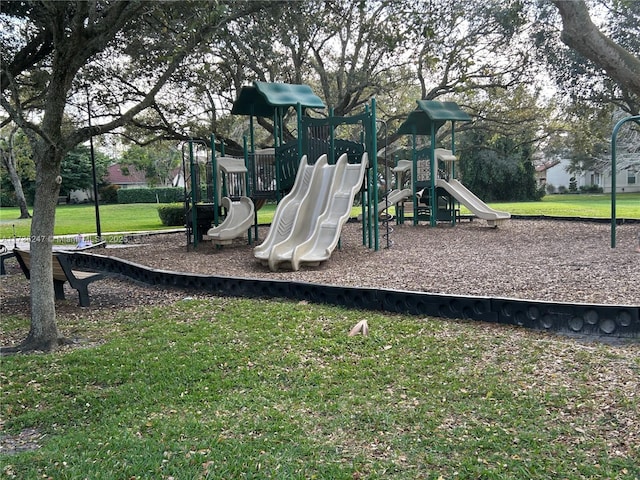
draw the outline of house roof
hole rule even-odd
[[[535,170],[538,172],[542,172],[547,170],[560,163],[561,163],[559,159],[552,159],[554,160],[549,160],[543,163],[539,164],[535,166]]]
[[[132,166],[125,167],[128,171],[129,175],[125,175],[122,170],[122,166],[119,164],[115,164],[108,167],[107,171],[106,180],[110,183],[116,185],[130,185],[135,184],[146,185],[146,174]]]

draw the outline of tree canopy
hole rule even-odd
[[[36,183],[31,236],[39,240],[31,244],[32,263],[31,278],[31,330],[19,349],[52,349],[61,341],[55,318],[51,255],[56,206],[62,180],[60,173],[62,161],[67,152],[96,135],[104,134],[131,123],[139,113],[156,107],[156,97],[171,94],[163,88],[180,72],[187,60],[222,24],[263,7],[261,3],[173,2],[3,1],[2,24],[2,94],[0,102],[8,115],[3,121],[11,121],[23,130],[29,139],[36,168]],[[87,97],[93,99],[94,122],[90,127],[79,112]],[[76,118],[76,122],[65,122],[66,118]],[[140,55],[143,45],[146,55]]]
[[[583,0],[556,0],[536,11],[536,29],[534,33],[539,56],[549,64],[548,70],[560,87],[571,94],[572,100],[586,102],[600,106],[612,103],[633,116],[640,112],[640,3],[626,0],[605,1],[591,0],[591,10]]]

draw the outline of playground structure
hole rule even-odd
[[[400,126],[398,133],[412,135],[412,161],[400,160],[393,170],[396,175],[396,188],[388,194],[387,207],[395,203],[399,222],[404,222],[404,207],[402,202],[412,198],[413,206],[413,222],[416,226],[420,220],[428,220],[431,226],[435,226],[438,221],[447,221],[454,225],[460,217],[458,204],[463,204],[477,217],[486,220],[489,226],[496,227],[510,218],[510,213],[493,210],[456,179],[455,128],[455,121],[469,121],[470,117],[454,102],[446,102],[417,100],[418,106]],[[451,149],[436,148],[436,134],[447,122],[451,122]],[[417,135],[428,136],[430,141],[428,148],[418,149]],[[410,175],[411,188],[403,188],[403,179],[406,174]]]
[[[196,247],[200,241],[210,241],[215,245],[228,245],[236,238],[246,233],[251,241],[249,229],[255,222],[254,204],[247,195],[247,170],[242,159],[224,156],[224,146],[221,147],[223,157],[217,157],[215,149],[208,149],[204,142],[188,141],[188,156],[183,150],[183,170],[185,181],[185,213],[187,229],[187,244]],[[215,137],[211,136],[211,144],[215,146]]]
[[[202,142],[189,142],[188,161],[183,161],[186,183],[185,206],[188,242],[196,247],[200,241],[211,241],[217,245],[225,245],[246,232],[250,243],[252,239],[251,226],[255,227],[255,238],[258,239],[257,210],[267,201],[277,201],[279,209],[287,209],[291,192],[297,192],[298,197],[306,196],[302,204],[308,208],[292,211],[285,215],[276,211],[271,231],[287,232],[287,239],[270,232],[269,245],[275,237],[287,242],[275,247],[268,263],[273,269],[285,261],[296,269],[303,263],[314,264],[327,259],[338,243],[340,230],[348,218],[357,193],[362,191],[363,229],[363,243],[377,249],[379,243],[375,209],[377,168],[375,162],[369,166],[367,152],[376,152],[375,101],[360,116],[313,118],[308,115],[308,109],[324,108],[322,101],[305,85],[293,85],[278,83],[255,82],[252,86],[243,87],[231,113],[249,116],[249,138],[244,138],[244,159],[227,157],[221,147],[221,157],[217,159],[215,148],[209,153]],[[257,148],[254,131],[255,117],[269,117],[273,123],[273,147]],[[318,198],[311,198],[306,190],[301,193],[295,184],[308,176],[299,172],[318,171],[309,186],[317,190]],[[286,134],[285,116],[295,107],[297,138]],[[316,165],[323,157],[327,168]],[[297,251],[290,259],[285,251]],[[277,224],[284,217],[290,224]],[[265,248],[255,250],[263,256]],[[210,144],[216,145],[213,136]]]
[[[268,149],[245,151],[245,159],[226,157],[222,147],[220,159],[216,157],[215,148],[209,153],[203,143],[189,141],[188,163],[184,161],[187,188],[188,238],[197,246],[199,233],[206,231],[211,237],[236,227],[234,235],[247,230],[251,243],[249,217],[256,217],[251,205],[267,198],[282,198],[267,239],[253,250],[257,257],[274,269],[287,262],[295,270],[302,264],[315,264],[328,258],[339,239],[339,231],[358,191],[362,191],[363,244],[378,246],[377,222],[379,214],[390,206],[409,198],[413,199],[415,225],[424,213],[433,226],[445,217],[454,224],[457,219],[450,203],[459,201],[496,224],[510,217],[508,213],[493,212],[455,179],[454,121],[468,119],[464,112],[456,112],[452,105],[444,105],[444,110],[453,110],[451,150],[435,148],[435,133],[445,122],[441,117],[428,115],[425,128],[418,113],[415,125],[407,120],[403,126],[413,137],[412,160],[400,160],[393,170],[399,180],[396,187],[382,202],[378,202],[377,176],[375,104],[361,116],[346,118],[313,119],[302,116],[302,107],[299,101],[296,105],[299,137],[295,158],[302,153],[294,178],[278,154],[293,151],[293,144]],[[315,302],[395,313],[469,319],[502,323],[547,331],[552,330],[574,334],[640,339],[640,310],[637,306],[571,303],[441,294],[381,288],[343,287],[302,282],[193,274],[153,269],[113,257],[75,252],[70,254],[75,266],[113,273],[152,285],[167,286],[231,296],[289,298],[296,301]],[[361,142],[337,139],[336,134],[343,128],[360,127]],[[428,155],[417,151],[416,135],[430,133],[431,141]],[[419,211],[418,200],[427,199],[427,206],[426,213]],[[220,210],[226,210],[224,222],[218,223]],[[435,101],[426,111],[443,105]],[[410,188],[404,186],[404,176],[409,178]],[[441,197],[450,196],[441,209]],[[292,190],[287,193],[287,181]]]
[[[440,207],[440,198],[446,194],[467,206],[478,216],[496,224],[510,217],[508,213],[492,211],[455,179],[454,120],[464,120],[463,116],[452,118],[451,150],[435,148],[435,132],[445,123],[440,117],[429,117],[426,127],[406,121],[403,125],[413,136],[412,160],[399,160],[393,170],[399,182],[382,202],[378,202],[376,160],[368,162],[369,154],[376,152],[375,127],[375,101],[372,108],[360,117],[319,119],[302,118],[301,105],[297,103],[299,142],[308,151],[326,150],[318,156],[301,156],[294,180],[284,175],[286,166],[278,163],[278,148],[248,151],[243,159],[225,157],[223,147],[219,159],[212,148],[210,156],[203,143],[189,141],[188,163],[184,162],[185,173],[189,167],[187,211],[189,220],[188,237],[197,246],[198,233],[206,230],[208,236],[231,236],[249,231],[261,196],[273,195],[275,199],[287,190],[283,186],[290,180],[292,191],[281,200],[268,238],[255,250],[257,256],[275,269],[288,261],[295,270],[301,263],[314,264],[328,258],[339,239],[339,231],[358,191],[362,186],[363,226],[363,243],[374,242],[377,251],[377,230],[373,240],[367,229],[377,228],[378,216],[394,204],[413,198],[415,224],[419,219],[418,199],[428,199],[427,205],[438,205],[425,211],[432,225],[448,213],[453,224],[456,218],[450,206]],[[555,302],[484,296],[465,296],[380,288],[345,287],[304,282],[208,275],[154,269],[113,257],[77,251],[68,254],[74,266],[124,276],[146,284],[228,296],[288,298],[297,301],[321,303],[386,312],[494,322],[540,330],[601,337],[640,339],[640,308],[636,305],[620,305]],[[341,143],[334,136],[345,124],[362,126],[362,142]],[[431,141],[428,156],[416,149],[416,135],[430,133]],[[615,134],[622,122],[613,130],[613,168],[615,172]],[[224,222],[218,223],[219,207],[226,212]],[[615,187],[612,199],[612,220],[615,220]],[[256,160],[256,154],[272,159],[262,163]],[[616,246],[614,224],[612,228],[612,247]],[[280,242],[272,241],[279,233],[283,233]],[[411,186],[406,188],[403,180],[407,176]],[[336,162],[329,162],[342,150]],[[626,120],[640,121],[637,116]]]
[[[252,200],[245,196],[241,196],[239,201],[234,201],[230,198],[225,196],[221,200],[221,205],[227,212],[223,222],[209,229],[206,235],[203,235],[203,240],[211,240],[214,244],[219,245],[231,244],[233,240],[245,234],[251,227],[254,223],[254,205]]]
[[[460,204],[465,205],[476,216],[494,227],[511,217],[509,213],[493,210],[455,178],[455,122],[471,120],[454,102],[418,101],[418,106],[400,127],[399,133],[412,135],[411,160],[402,160],[392,169],[396,177],[396,188],[379,201],[378,186],[375,99],[363,114],[350,117],[335,117],[331,111],[326,119],[309,116],[310,109],[324,108],[324,103],[305,85],[256,82],[250,86],[242,87],[231,113],[249,116],[249,137],[244,136],[244,158],[227,157],[221,144],[219,159],[214,147],[210,153],[197,142],[189,142],[189,173],[185,162],[187,230],[188,242],[210,241],[217,246],[228,244],[246,233],[251,245],[253,225],[255,239],[258,239],[257,211],[267,200],[279,203],[268,236],[254,251],[254,256],[274,271],[286,264],[296,271],[303,265],[316,265],[328,258],[339,243],[341,228],[348,219],[357,194],[361,192],[363,245],[379,250],[379,218],[388,223],[390,206],[395,206],[398,222],[404,223],[404,201],[412,200],[414,226],[421,220],[428,220],[433,227],[440,221],[455,223],[460,217]],[[255,117],[270,117],[273,127],[273,147],[257,148],[254,129]],[[451,149],[436,148],[436,133],[449,120],[451,124]],[[297,138],[288,132],[286,118],[295,107]],[[429,148],[417,149],[417,135],[427,135],[430,139]]]

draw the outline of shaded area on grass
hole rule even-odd
[[[640,344],[614,346],[586,343],[505,326],[392,315],[315,306],[304,303],[217,298],[165,299],[166,306],[141,306],[120,312],[97,307],[89,316],[61,315],[61,328],[93,337],[95,348],[70,349],[53,354],[13,357],[2,361],[3,429],[11,435],[35,427],[43,436],[40,450],[2,458],[6,477],[103,478],[237,478],[244,475],[259,478],[496,478],[637,478],[640,449],[640,426],[637,421],[640,362]],[[367,318],[370,335],[348,337],[352,325]],[[21,321],[15,319],[10,328],[20,328]]]

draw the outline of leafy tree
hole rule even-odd
[[[136,145],[131,146],[124,154],[120,161],[121,166],[133,166],[138,170],[144,172],[149,186],[170,185],[172,179],[171,174],[180,164],[181,157],[179,151],[174,147],[165,142],[161,144],[157,143],[151,146],[144,147]]]
[[[68,152],[91,137],[113,131],[128,124],[143,111],[154,106],[155,100],[204,39],[215,35],[220,26],[251,11],[263,8],[261,3],[176,2],[96,1],[61,2],[45,1],[4,1],[0,23],[2,27],[1,104],[11,120],[25,132],[30,142],[36,167],[36,189],[31,227],[32,244],[31,297],[31,327],[27,338],[13,350],[54,349],[62,340],[56,323],[52,273],[52,240],[55,218],[55,209],[62,179],[60,175],[62,160]],[[89,89],[95,121],[90,129],[83,120],[71,125],[65,124],[65,114],[79,113],[79,105],[84,105]],[[33,78],[43,73],[38,96],[25,95],[30,90]],[[27,101],[41,109],[40,115],[28,115]]]
[[[603,1],[592,0],[587,3],[581,0],[555,1],[539,9],[536,35],[539,54],[548,60],[551,72],[560,88],[570,94],[571,103],[564,105],[557,115],[565,131],[547,144],[546,155],[570,159],[568,171],[577,174],[587,171],[603,172],[610,170],[611,160],[610,143],[612,130],[617,120],[629,114],[638,115],[640,107],[640,3],[626,0]],[[619,170],[626,168],[640,169],[640,160],[636,153],[638,147],[628,140],[636,137],[638,127],[631,124],[620,132],[618,143],[622,155],[618,164]],[[592,20],[590,12],[594,12]]]
[[[561,88],[570,93],[573,101],[581,101],[600,106],[610,103],[633,115],[638,115],[640,108],[640,2],[625,0],[590,0],[589,5],[581,0],[555,0],[549,4],[542,4],[537,13],[536,29],[534,33],[538,51],[549,63],[549,71]],[[597,12],[598,27],[591,17],[590,11]]]
[[[545,124],[552,106],[539,106],[536,101],[536,92],[531,93],[523,85],[511,91],[493,92],[492,96],[483,99],[481,94],[469,94],[468,107],[476,119],[472,128],[460,134],[457,148],[460,158],[460,175],[464,184],[485,201],[502,201],[539,200],[543,193],[537,190],[533,160],[538,146],[554,135],[555,125]]]
[[[227,83],[221,91],[237,92],[242,83],[253,80],[309,83],[336,115],[347,115],[359,112],[376,95],[380,116],[385,119],[387,128],[381,130],[380,144],[396,142],[395,129],[415,107],[416,98],[452,99],[464,92],[502,90],[513,88],[531,68],[530,48],[522,43],[521,33],[527,21],[521,2],[485,2],[474,0],[464,2],[398,1],[379,0],[364,2],[283,2],[264,15],[243,18],[241,24],[228,26],[220,44],[212,45],[217,62],[208,71],[216,70],[215,78],[227,78]],[[259,124],[272,131],[269,120],[261,119]]]
[[[60,195],[67,195],[74,190],[84,190],[93,188],[93,169],[90,149],[85,145],[78,145],[64,157],[61,163],[61,172],[62,182],[60,188]],[[97,184],[101,184],[106,174],[108,165],[112,161],[109,157],[97,151],[94,154]]]
[[[71,191],[90,189],[93,185],[93,171],[89,148],[84,145],[79,145],[67,154],[62,161],[60,173],[62,180],[60,187],[60,195],[67,196]],[[0,144],[4,169],[16,168],[20,189],[29,193],[27,195],[32,202],[35,190],[35,166],[31,156],[31,149],[25,135],[12,135],[13,145],[11,149],[4,149],[5,143]],[[100,184],[106,173],[110,159],[99,152],[95,152],[96,175]],[[7,164],[11,159],[17,167]],[[11,181],[12,187],[15,188],[15,183]],[[3,175],[3,188],[5,183]],[[27,202],[25,198],[25,211]],[[31,218],[25,216],[20,218]]]
[[[485,201],[524,201],[539,200],[544,192],[537,189],[534,175],[535,171],[531,158],[531,153],[528,142],[499,135],[494,135],[490,138],[486,138],[482,133],[475,132],[465,137],[464,143],[466,148],[460,158],[463,181],[468,188]]]
[[[346,115],[359,110],[375,95],[407,83],[406,78],[401,82],[401,68],[408,60],[395,55],[407,27],[399,21],[399,2],[390,0],[361,2],[340,1],[328,2],[314,0],[307,2],[274,2],[274,8],[241,19],[235,24],[227,24],[218,42],[210,45],[213,61],[205,64],[204,73],[199,75],[204,84],[217,83],[217,96],[230,106],[243,85],[254,80],[309,84],[321,96],[336,115]],[[259,123],[270,133],[273,129],[270,119],[259,118]],[[292,122],[283,135],[291,140],[295,126]]]
[[[385,118],[387,128],[381,131],[379,141],[393,143],[397,138],[393,131],[414,107],[416,98],[455,99],[466,92],[482,91],[489,95],[495,91],[513,89],[526,75],[528,84],[533,76],[530,48],[522,34],[527,18],[521,1],[497,2],[470,0],[462,3],[419,1],[378,0],[363,2],[327,2],[316,0],[308,2],[275,2],[271,8],[226,24],[207,44],[207,49],[192,56],[192,62],[181,71],[180,81],[173,84],[174,94],[158,96],[153,107],[137,118],[126,136],[142,145],[159,139],[185,140],[192,137],[208,142],[211,132],[224,142],[228,152],[240,153],[240,139],[246,127],[244,119],[228,116],[230,107],[242,85],[253,80],[307,83],[321,96],[337,116],[358,113],[373,96],[377,96],[379,116]],[[267,132],[274,130],[269,119],[258,119]],[[291,121],[284,137],[293,139],[295,124]]]
[[[31,152],[25,136],[21,134],[17,128],[13,128],[5,127],[2,131],[2,136],[0,139],[0,156],[2,160],[2,173],[6,173],[15,196],[15,200],[20,209],[20,219],[31,218],[28,208],[23,186],[24,180],[33,181],[35,174],[31,157]],[[2,177],[2,188],[4,192],[9,185],[4,180],[4,174]]]
[[[556,147],[555,154],[569,159],[568,172],[576,175],[591,171],[600,173],[611,172],[611,133],[616,123],[627,115],[620,110],[613,111],[613,106],[607,109],[578,109],[579,115],[575,116],[568,124],[567,132]],[[630,169],[634,171],[640,171],[640,129],[637,124],[628,123],[618,132],[617,143],[617,173]]]
[[[614,3],[614,9],[610,10],[609,14],[625,16],[622,29],[616,28],[612,32],[617,38],[611,38],[604,34],[592,21],[587,7],[584,1],[580,0],[563,1],[559,0],[553,1],[563,20],[562,41],[570,47],[605,70],[608,76],[618,84],[626,96],[631,95],[636,98],[632,100],[635,111],[637,115],[637,102],[640,95],[640,59],[637,55],[640,51],[640,41],[637,37],[640,33],[640,7],[637,2],[629,1],[618,1]]]
[[[521,83],[523,75],[527,73],[531,62],[526,42],[522,42],[518,37],[527,20],[522,3],[518,1],[492,2],[470,0],[463,2],[417,2],[412,19],[414,42],[418,47],[413,54],[423,99],[433,99],[449,94],[472,91],[510,88]]]

